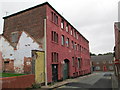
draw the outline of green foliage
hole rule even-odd
[[[102,54],[98,54],[98,55],[95,54],[90,52],[90,56],[97,56],[108,55],[113,55],[113,53],[111,52],[106,53]]]
[[[41,85],[39,84],[34,83],[33,85],[32,83],[32,88],[35,89],[41,88]]]
[[[90,56],[96,56],[96,54],[92,53],[90,53]]]
[[[27,75],[25,74],[12,73],[0,73],[0,77],[11,77],[16,76]]]

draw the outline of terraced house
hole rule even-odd
[[[77,77],[78,76],[87,74],[91,72],[90,69],[90,62],[89,45],[89,41],[79,32],[74,28],[72,24],[71,24],[61,15],[47,2],[44,3],[27,9],[8,16],[4,17],[4,29],[3,36],[8,40],[10,44],[14,49],[14,51],[19,51],[19,54],[16,55],[20,58],[16,58],[19,60],[12,60],[15,62],[17,61],[22,63],[18,63],[23,73],[25,72],[25,65],[31,65],[31,70],[30,68],[29,72],[35,74],[36,76],[36,81],[39,83],[43,82],[41,83],[47,82],[45,83],[55,82],[59,80],[63,80],[69,78]],[[25,63],[26,59],[30,61],[30,62]],[[32,42],[28,39],[26,39],[30,37],[32,41]],[[20,43],[20,38],[22,38],[22,43]],[[33,47],[35,47],[34,43],[36,43],[36,48]],[[21,51],[17,50],[21,48]],[[27,47],[27,51],[26,49],[25,47]],[[25,32],[22,34],[20,33]],[[28,42],[25,44],[23,43]]]

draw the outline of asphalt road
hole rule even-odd
[[[103,90],[112,90],[112,82],[111,77],[112,73],[108,72],[104,73],[106,72],[99,72],[101,73],[96,73],[86,76],[81,77],[76,80],[73,82],[65,84],[63,86],[56,88],[59,89],[63,89],[61,90],[66,89],[64,90],[68,89],[72,89],[87,90],[100,90],[98,89]]]

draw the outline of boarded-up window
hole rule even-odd
[[[11,33],[11,40],[14,44],[15,43],[18,41],[18,32],[13,32],[15,33]]]

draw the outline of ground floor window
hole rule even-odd
[[[95,69],[96,70],[100,70],[100,66],[96,66]]]
[[[54,52],[52,52],[52,62],[58,62],[58,53]]]
[[[109,66],[109,70],[113,70],[113,66]]]

